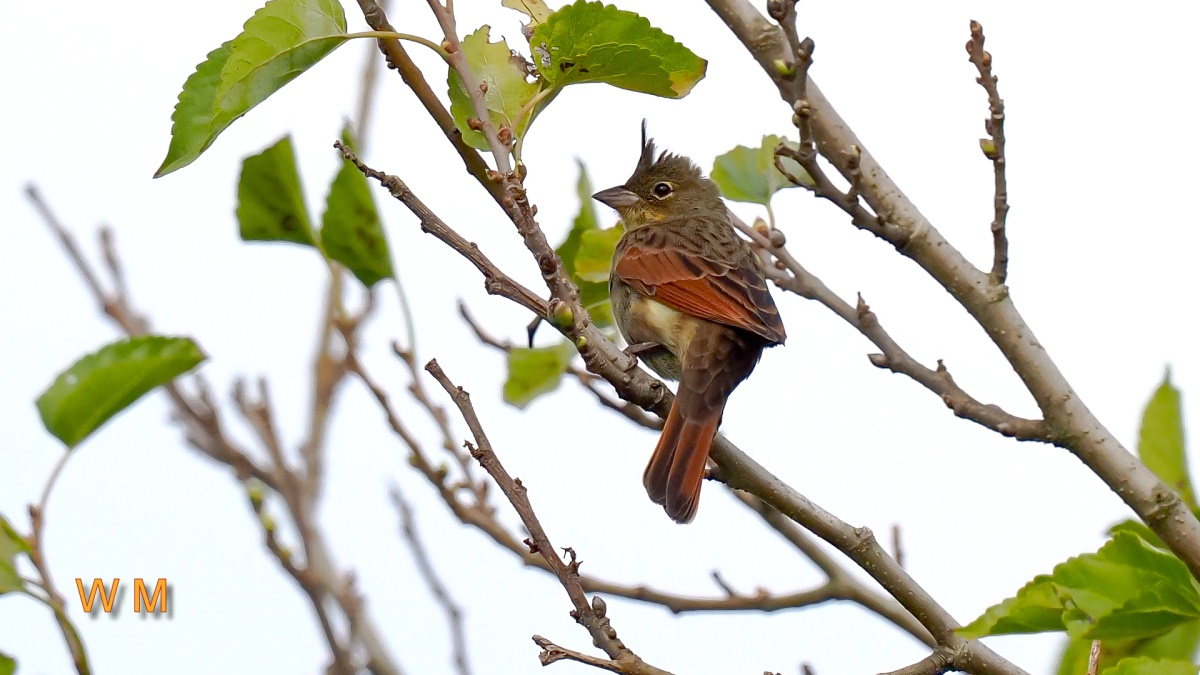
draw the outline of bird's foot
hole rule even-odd
[[[638,355],[642,354],[653,349],[661,347],[661,343],[651,342],[640,342],[628,346],[622,351],[629,359],[628,364],[622,368],[627,372],[637,367],[638,363]]]

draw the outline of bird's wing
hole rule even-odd
[[[662,237],[640,237],[627,242],[616,257],[613,272],[622,280],[654,299],[689,315],[753,332],[773,343],[782,343],[786,337],[785,330],[764,278],[749,253],[731,256],[731,260],[715,260],[690,246]]]

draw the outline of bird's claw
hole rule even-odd
[[[658,342],[642,342],[629,345],[622,351],[629,359],[629,363],[622,369],[629,371],[637,367],[638,363],[638,356],[643,353],[661,346]]]

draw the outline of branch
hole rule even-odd
[[[933,227],[882,168],[809,78],[804,102],[811,111],[812,130],[818,151],[846,177],[880,218],[873,222],[861,222],[856,208],[847,209],[855,225],[891,243],[903,255],[913,260],[945,288],[986,332],[1012,366],[1041,409],[1054,443],[1074,453],[1098,476],[1185,562],[1194,577],[1200,578],[1200,521],[1181,500],[1115,438],[1083,403],[1016,308],[1005,286],[991,284],[989,275],[975,267]],[[746,0],[705,0],[770,76],[785,102],[797,106],[796,85],[776,70],[773,61],[786,56],[785,37]]]
[[[496,483],[517,512],[530,536],[526,541],[531,553],[539,553],[560,581],[575,608],[572,617],[587,629],[596,645],[607,654],[618,672],[634,675],[667,675],[666,672],[647,664],[620,640],[606,615],[605,603],[598,597],[594,597],[590,605],[579,581],[578,569],[579,565],[574,551],[569,548],[564,549],[570,560],[569,564],[562,559],[550,542],[527,497],[525,488],[519,480],[510,476],[497,457],[484,431],[466,391],[455,385],[442,370],[435,359],[426,364],[426,369],[442,386],[455,402],[475,439],[476,446],[466,445],[469,451]]]
[[[283,450],[274,432],[269,409],[253,410],[250,401],[242,395],[253,417],[251,424],[258,434],[268,455],[279,459],[267,467],[252,459],[248,452],[233,442],[225,432],[218,405],[202,377],[187,378],[195,383],[196,393],[187,395],[179,381],[163,385],[173,405],[172,419],[181,426],[187,443],[202,454],[231,468],[239,481],[245,483],[253,479],[280,495],[289,506],[289,513],[302,536],[305,558],[303,590],[309,592],[304,583],[321,588],[321,596],[337,602],[351,628],[351,636],[364,647],[370,672],[380,675],[401,675],[402,671],[389,653],[376,627],[364,613],[351,581],[334,566],[321,529],[308,525],[304,503],[296,491],[303,486],[303,479],[290,470],[282,460]],[[124,277],[111,232],[102,229],[100,236],[104,260],[114,281],[114,292],[105,290],[93,268],[80,253],[72,235],[63,227],[42,199],[36,187],[27,186],[27,195],[41,214],[48,227],[63,245],[66,254],[101,309],[123,333],[131,336],[145,334],[150,328],[149,321],[134,308],[123,281]],[[335,667],[344,666],[336,651],[331,651]],[[319,621],[326,608],[313,604]],[[279,553],[271,551],[279,561]]]
[[[375,170],[363,163],[350,148],[338,141],[333,144],[342,154],[344,158],[352,163],[365,175],[378,181],[390,192],[392,196],[406,206],[421,222],[422,231],[433,235],[469,260],[484,276],[485,288],[489,294],[498,294],[513,300],[530,310],[542,316],[547,316],[549,304],[539,296],[504,273],[485,256],[474,242],[468,242],[430,210],[408,187],[399,177]]]
[[[963,648],[963,664],[976,666],[988,673],[1023,673],[977,641],[966,642],[953,631],[960,625],[881,548],[867,528],[856,528],[842,521],[802,496],[718,434],[711,455],[729,485],[752,493],[845,553],[874,578],[927,628],[938,643]],[[612,384],[622,399],[632,402],[665,418],[674,399],[673,395],[662,383],[637,366],[630,368],[625,354],[584,316],[585,322],[580,328],[578,315],[570,316],[570,305],[556,297],[551,302],[551,314],[562,320],[550,321],[556,328],[575,343],[589,371],[602,377]],[[360,170],[388,185],[398,199],[407,200],[426,226],[436,224],[440,238],[486,274],[500,274],[473,244],[468,244],[425,208],[397,178],[370,169],[357,162]],[[510,286],[501,291],[500,294],[528,307],[526,297]],[[547,249],[557,271],[562,270],[552,249]],[[553,274],[546,273],[547,284],[556,289]],[[455,515],[468,519],[473,515],[462,509]],[[577,292],[572,290],[573,303],[578,304]],[[568,278],[565,282],[574,289]]]
[[[446,615],[451,634],[453,661],[457,675],[471,675],[471,669],[469,665],[462,611],[450,595],[444,583],[438,575],[429,557],[425,546],[417,533],[414,514],[411,507],[395,485],[389,493],[400,516],[402,534],[413,556],[420,574]]]
[[[821,304],[852,326],[883,352],[869,355],[871,364],[909,377],[939,396],[956,415],[1007,436],[1021,440],[1051,442],[1051,434],[1044,421],[1026,419],[1010,414],[995,404],[985,404],[972,397],[956,383],[940,359],[936,369],[931,369],[914,360],[886,331],[860,295],[855,308],[834,293],[817,277],[806,270],[785,247],[780,232],[773,232],[774,237],[765,236],[730,212],[733,224],[776,260],[778,264],[765,266],[768,277],[779,287]]]
[[[514,139],[515,129],[498,130],[493,123],[487,106],[485,85],[478,80],[467,62],[457,33],[456,22],[452,6],[448,0],[446,5],[442,5],[438,0],[428,0],[429,5],[443,31],[449,64],[458,74],[470,99],[480,125],[480,131],[486,140],[495,160],[498,174],[503,177],[511,173],[512,169],[509,159],[510,149],[509,143],[501,142],[500,133],[504,131],[510,143]]]
[[[385,57],[389,67],[397,71],[461,157],[466,168],[498,203],[504,198],[503,187],[488,178],[490,169],[479,153],[466,144],[450,113],[442,104],[438,96],[429,85],[421,71],[411,59],[398,39],[378,39],[379,48]],[[366,21],[374,31],[394,33],[395,29],[390,23],[383,8],[374,0],[357,0]]]
[[[66,601],[52,581],[48,564],[45,557],[44,538],[45,521],[44,516],[50,493],[71,453],[70,449],[64,448],[63,454],[55,464],[47,479],[38,502],[27,507],[31,523],[31,535],[28,539],[30,560],[40,579],[39,585],[46,593],[46,597],[43,601],[51,610],[71,656],[77,675],[90,675],[92,671],[86,649],[77,628],[70,620],[66,611]]]
[[[939,675],[957,669],[954,665],[959,655],[950,650],[943,648],[937,648],[932,654],[918,662],[900,669],[882,675]]]
[[[975,21],[970,22],[971,39],[965,44],[970,60],[980,73],[977,81],[987,92],[990,116],[985,123],[985,130],[991,140],[980,140],[985,156],[992,161],[994,172],[994,218],[990,228],[993,236],[994,259],[989,279],[994,286],[1004,284],[1007,278],[1008,244],[1005,227],[1008,210],[1004,124],[1005,118],[1004,103],[999,94],[997,84],[998,78],[991,72],[991,54],[983,49],[985,40],[982,25]]]

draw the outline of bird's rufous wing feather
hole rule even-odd
[[[782,322],[762,276],[749,260],[743,260],[740,264],[714,260],[668,245],[655,245],[649,242],[640,242],[626,248],[617,259],[613,271],[620,278],[663,304],[693,316],[756,333],[771,342],[782,343],[786,336]]]

